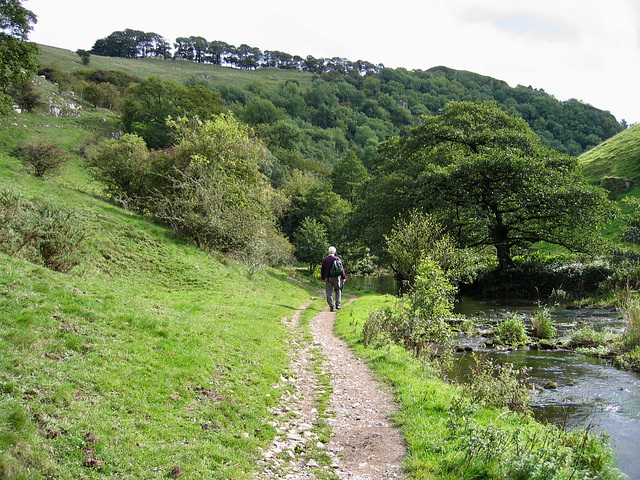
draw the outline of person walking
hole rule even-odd
[[[336,248],[332,245],[328,250],[329,255],[323,259],[321,269],[321,280],[325,283],[326,297],[331,312],[341,308],[341,303],[342,289],[347,277],[341,259],[336,254]],[[335,300],[332,296],[335,291]]]

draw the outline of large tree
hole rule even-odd
[[[464,246],[494,246],[502,270],[512,264],[511,251],[514,246],[543,241],[563,246],[571,250],[586,251],[592,246],[599,228],[612,217],[615,211],[604,190],[587,184],[578,171],[576,159],[546,148],[524,120],[510,116],[494,103],[451,102],[436,116],[425,118],[404,137],[388,142],[383,150],[383,156],[373,179],[365,190],[368,194],[360,205],[361,219],[373,237],[389,231],[395,217],[408,209],[421,208],[434,214]]]
[[[36,15],[29,10],[22,7],[21,0],[0,0],[0,112],[7,112],[12,102],[12,98],[21,92],[26,84],[37,69],[38,64],[37,55],[39,50],[36,44],[27,41],[28,35],[37,20]]]
[[[185,86],[153,77],[151,77],[142,82],[131,86],[128,90],[129,95],[125,100],[121,108],[122,114],[121,119],[125,133],[134,133],[142,137],[150,148],[166,148],[171,147],[174,139],[171,134],[171,130],[166,123],[167,118],[188,117],[197,117],[203,120],[211,118],[224,111],[219,94],[199,84]]]

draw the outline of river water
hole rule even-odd
[[[575,352],[563,350],[534,350],[524,349],[500,352],[484,348],[482,344],[486,338],[478,337],[469,338],[459,337],[459,343],[469,345],[495,361],[512,363],[518,369],[524,366],[530,367],[529,375],[531,380],[538,388],[531,404],[537,419],[557,423],[569,428],[587,428],[595,432],[606,432],[616,457],[616,466],[632,480],[640,480],[640,374],[617,369],[605,361]],[[558,308],[550,310],[559,337],[568,336],[573,329],[588,326],[600,331],[607,330],[618,332],[624,328],[624,321],[616,311],[604,309],[570,309]],[[534,306],[493,303],[486,303],[461,299],[456,308],[458,313],[474,316],[487,330],[502,316],[508,313],[522,315],[526,323],[536,310]],[[471,355],[460,355],[457,374],[460,378],[464,377]]]
[[[489,338],[482,336],[483,331],[487,333],[504,314],[522,314],[526,323],[536,310],[536,306],[512,304],[504,302],[485,302],[462,298],[456,304],[456,313],[472,316],[479,327],[479,335],[471,337],[461,336],[456,339],[458,344],[467,345],[498,362],[512,363],[518,369],[524,366],[530,367],[529,378],[538,388],[531,404],[537,419],[561,424],[566,428],[587,428],[595,432],[606,432],[616,457],[616,466],[632,480],[640,480],[640,375],[615,368],[605,361],[575,352],[563,350],[534,350],[524,349],[498,352],[484,347],[484,342]],[[618,313],[612,310],[591,308],[573,309],[556,308],[550,311],[560,338],[569,335],[573,329],[591,325],[594,329],[621,332],[624,328],[624,321]],[[391,276],[351,278],[348,287],[368,288],[382,293],[395,294],[397,290]],[[455,375],[463,381],[473,357],[468,354],[459,354]]]

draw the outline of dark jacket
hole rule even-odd
[[[338,259],[340,258],[334,255],[329,255],[323,259],[321,270],[321,279],[324,280],[329,277],[329,273],[334,260]],[[342,271],[340,276],[343,280],[346,279],[346,274],[344,268],[344,263]]]

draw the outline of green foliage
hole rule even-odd
[[[538,138],[523,120],[511,116],[493,103],[450,102],[438,116],[424,118],[422,124],[410,130],[407,136],[387,144],[382,162],[377,174],[367,186],[360,207],[361,214],[368,222],[369,235],[375,242],[375,237],[388,231],[389,218],[408,208],[422,209],[436,216],[445,227],[456,234],[456,240],[463,246],[488,245],[494,247],[502,271],[512,265],[512,247],[542,241],[580,251],[590,250],[597,243],[599,230],[612,218],[616,210],[602,189],[590,186],[580,177],[574,160],[542,146]],[[372,202],[380,211],[373,211]]]
[[[30,202],[23,199],[21,195],[8,188],[4,188],[0,193],[0,252],[26,259],[62,273],[68,273],[74,267],[82,262],[84,255],[83,244],[86,238],[86,234],[83,230],[78,219],[77,214],[50,201]]]
[[[612,334],[601,331],[596,331],[591,325],[586,327],[583,327],[576,330],[572,331],[569,339],[566,345],[570,348],[579,349],[585,349],[597,347],[605,344],[613,338]]]
[[[548,425],[544,428],[530,428],[519,429],[507,424],[501,425],[494,423],[485,424],[471,418],[473,410],[463,400],[449,409],[451,436],[459,441],[454,448],[461,453],[457,456],[452,456],[446,464],[445,471],[456,478],[472,479],[481,478],[503,478],[523,480],[532,480],[588,478],[599,478],[613,480],[622,478],[621,473],[611,466],[613,462],[613,455],[606,445],[606,437],[594,435],[587,431],[566,431],[554,425]]]
[[[417,356],[438,361],[443,370],[451,360],[451,346],[453,334],[449,324],[452,314],[456,289],[448,280],[443,272],[434,260],[426,257],[419,267],[415,283],[411,291],[400,299],[393,309],[389,309],[383,312],[373,312],[363,327],[363,339],[367,345],[381,340],[387,337],[411,351]]]
[[[302,222],[299,228],[294,234],[293,241],[296,251],[296,256],[299,261],[305,262],[308,266],[310,273],[313,273],[314,269],[321,263],[328,244],[326,228],[314,218],[306,217]]]
[[[119,204],[142,213],[146,213],[166,224],[178,234],[195,242],[198,246],[207,250],[233,253],[253,272],[266,261],[270,264],[277,264],[291,257],[291,247],[275,229],[275,214],[282,209],[283,199],[268,183],[260,171],[261,165],[268,162],[266,151],[261,143],[252,137],[248,128],[240,124],[231,116],[222,115],[207,121],[182,119],[170,122],[178,145],[173,150],[150,152],[142,138],[128,134],[117,140],[109,140],[103,143],[89,161],[97,179],[104,183],[107,193]],[[279,248],[270,253],[269,243]]]
[[[490,359],[474,355],[474,362],[468,383],[464,385],[465,395],[475,404],[483,406],[493,406],[497,408],[507,408],[512,411],[526,414],[530,412],[529,404],[534,392],[532,384],[528,383],[528,368],[515,369],[513,364],[508,363],[502,364],[496,363]]]
[[[23,91],[24,85],[30,81],[31,77],[37,70],[39,49],[37,45],[26,40],[36,21],[36,15],[21,5],[22,0],[3,0],[0,5],[0,114],[9,114],[14,99]]]
[[[631,351],[640,347],[640,299],[632,296],[621,307],[626,319],[627,323],[623,337],[623,340],[627,349]]]
[[[238,122],[230,115],[220,115],[214,119],[205,121],[183,119],[170,123],[178,140],[174,152],[174,169],[169,174],[170,188],[154,193],[153,207],[155,217],[168,224],[175,232],[192,240],[201,248],[226,252],[242,251],[261,231],[274,229],[276,202],[276,193],[260,171],[260,161],[266,159],[266,151],[261,143],[251,136],[249,129]]]
[[[521,317],[515,314],[508,314],[493,328],[492,333],[494,340],[500,344],[512,347],[524,346],[528,344],[529,338],[525,326],[524,321]]]
[[[640,245],[640,199],[635,197],[627,197],[623,199],[623,204],[627,207],[628,213],[626,213],[624,220],[625,224],[622,231],[622,237],[625,241]]]
[[[35,203],[26,226],[26,233],[43,263],[46,267],[59,272],[67,273],[75,266],[81,263],[83,256],[82,246],[86,238],[86,234],[75,213],[50,201]]]
[[[445,233],[445,229],[433,216],[417,211],[412,211],[407,217],[400,215],[390,234],[385,236],[386,247],[393,270],[398,278],[409,286],[413,285],[422,258],[427,255],[436,262],[452,282],[456,283],[463,278],[467,279],[476,265],[471,265],[464,253],[457,248],[451,236]]]
[[[361,188],[367,179],[369,175],[367,170],[354,151],[351,150],[346,153],[344,157],[336,163],[331,173],[331,178],[333,191],[340,195],[343,199],[347,200],[353,203],[361,193]]]
[[[121,107],[123,128],[128,133],[135,133],[142,137],[150,148],[167,148],[172,146],[174,142],[167,119],[181,117],[209,119],[225,110],[221,103],[219,94],[201,85],[197,84],[187,87],[153,77],[132,86],[127,90],[130,96],[124,100]]]
[[[548,299],[547,304],[565,304],[572,300],[578,299],[597,294],[620,279],[616,280],[616,272],[620,267],[609,259],[592,255],[570,254],[545,254],[538,250],[531,250],[525,255],[515,257],[516,266],[505,271],[489,267],[479,272],[477,283],[481,286],[483,294],[498,298],[509,296],[534,300]]]
[[[330,184],[319,179],[313,174],[294,171],[293,175],[285,183],[281,189],[290,202],[290,206],[280,220],[283,232],[291,238],[299,228],[305,218],[313,218],[326,228],[329,243],[336,244],[341,243],[343,232],[351,211],[351,204],[332,191]]]
[[[31,170],[36,177],[43,178],[56,172],[69,158],[68,154],[57,144],[50,143],[36,144],[20,143],[16,149],[12,152],[27,168]]]
[[[557,330],[555,326],[549,310],[548,308],[539,308],[535,313],[532,319],[532,327],[534,336],[539,339],[550,339],[555,337]]]
[[[134,211],[143,212],[148,204],[151,185],[151,174],[154,170],[147,147],[143,139],[137,135],[125,134],[119,139],[113,139],[103,142],[88,159],[88,164],[92,169],[92,175],[106,187],[106,192],[114,202]]]

